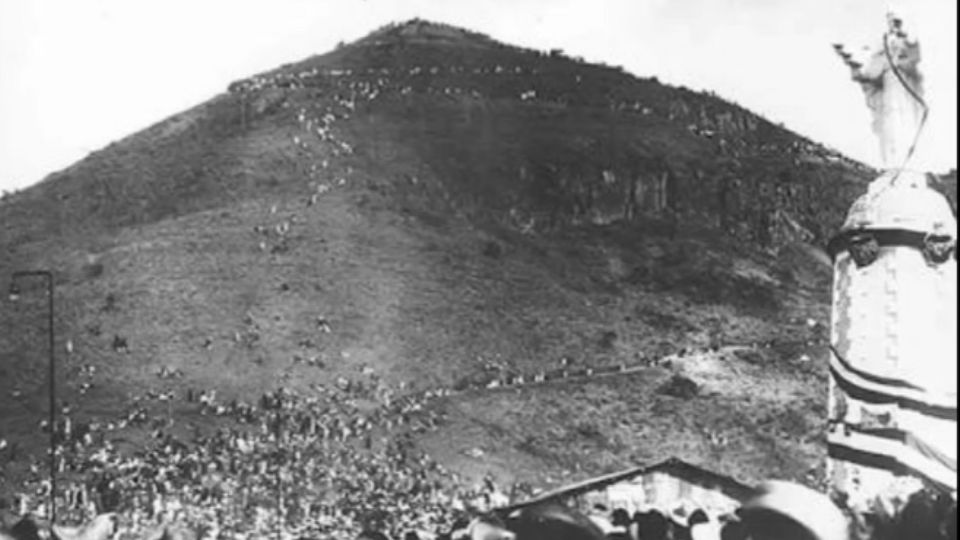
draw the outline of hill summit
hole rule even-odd
[[[444,45],[467,46],[490,48],[504,47],[504,45],[483,34],[447,24],[428,21],[416,18],[405,22],[389,24],[373,32],[356,43],[356,45],[381,45],[395,43],[420,43],[434,45]]]
[[[62,380],[59,395],[78,422],[152,418],[183,439],[232,421],[206,412],[237,408],[277,389],[327,404],[338,422],[375,421],[377,438],[406,441],[466,476],[488,473],[544,485],[673,455],[749,481],[771,476],[814,479],[825,448],[821,432],[826,394],[823,333],[828,315],[829,270],[815,250],[835,229],[873,171],[712,94],[694,92],[552,51],[520,49],[464,29],[417,20],[382,28],[352,44],[231,83],[225,93],[124,138],[0,203],[0,276],[24,268],[50,268],[56,273],[56,347]],[[28,286],[22,304],[0,306],[0,386],[1,432],[29,448],[44,444],[34,428],[45,403],[42,291]],[[130,453],[151,445],[149,422],[125,421],[105,436]],[[203,407],[188,396],[208,396]]]

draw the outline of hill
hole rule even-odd
[[[218,402],[249,401],[277,388],[339,403],[348,400],[350,414],[394,414],[408,420],[377,432],[387,440],[409,437],[418,448],[471,479],[492,470],[499,478],[544,485],[673,455],[749,481],[776,475],[817,482],[826,398],[823,331],[828,322],[829,267],[818,251],[875,172],[718,97],[635,77],[616,67],[588,64],[557,51],[522,50],[463,29],[417,20],[385,27],[338,49],[232,83],[225,93],[112,144],[0,203],[0,276],[25,267],[55,270],[61,398],[78,422],[134,416],[141,409],[163,420],[166,431],[185,434],[231,424],[184,397],[215,389]],[[46,361],[43,290],[26,283],[22,303],[0,307],[0,433],[29,449],[42,448]],[[131,452],[150,444],[148,426],[131,422],[107,436]],[[11,479],[28,477],[22,453],[6,471]],[[670,390],[685,379],[696,383],[693,393]],[[399,411],[396,400],[405,396],[417,406]]]

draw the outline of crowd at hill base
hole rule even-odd
[[[795,483],[771,480],[760,485],[752,496],[735,512],[715,520],[699,508],[684,518],[655,511],[637,512],[631,517],[625,509],[618,508],[610,512],[599,504],[585,513],[555,501],[547,501],[511,510],[496,509],[486,512],[463,513],[451,521],[435,520],[433,530],[395,529],[390,535],[372,520],[356,532],[347,528],[322,534],[293,534],[288,530],[262,530],[257,534],[229,534],[213,526],[190,527],[181,522],[158,522],[133,535],[124,525],[125,519],[114,513],[101,514],[77,527],[52,526],[30,515],[0,528],[0,540],[34,540],[53,538],[64,540],[105,540],[109,538],[131,538],[154,540],[179,540],[272,537],[285,540],[329,539],[384,540],[731,540],[893,540],[897,539],[942,540],[956,539],[956,502],[950,496],[923,491],[915,493],[895,517],[876,513],[865,519],[849,520],[825,495]]]

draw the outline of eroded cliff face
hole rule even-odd
[[[718,113],[724,128],[715,130],[688,123],[689,119],[656,118],[657,109],[648,106],[648,112],[614,113],[597,118],[571,118],[552,115],[548,105],[545,112],[529,112],[520,126],[500,109],[490,110],[484,126],[453,127],[456,137],[446,143],[443,157],[419,152],[461,207],[529,232],[546,232],[586,224],[599,225],[657,219],[676,224],[712,228],[768,250],[796,240],[823,244],[842,223],[848,205],[864,190],[872,172],[848,162],[813,144],[794,140],[779,142],[776,137],[765,138],[747,121],[736,122],[732,113]],[[519,132],[530,133],[517,143]]]

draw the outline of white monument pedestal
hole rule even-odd
[[[886,173],[872,183],[868,191],[853,204],[843,227],[828,247],[834,263],[830,366],[829,447],[828,471],[832,488],[855,511],[867,512],[876,501],[895,507],[896,501],[926,484],[955,494],[957,482],[957,308],[956,219],[946,198],[929,187],[923,173],[907,171]]]

